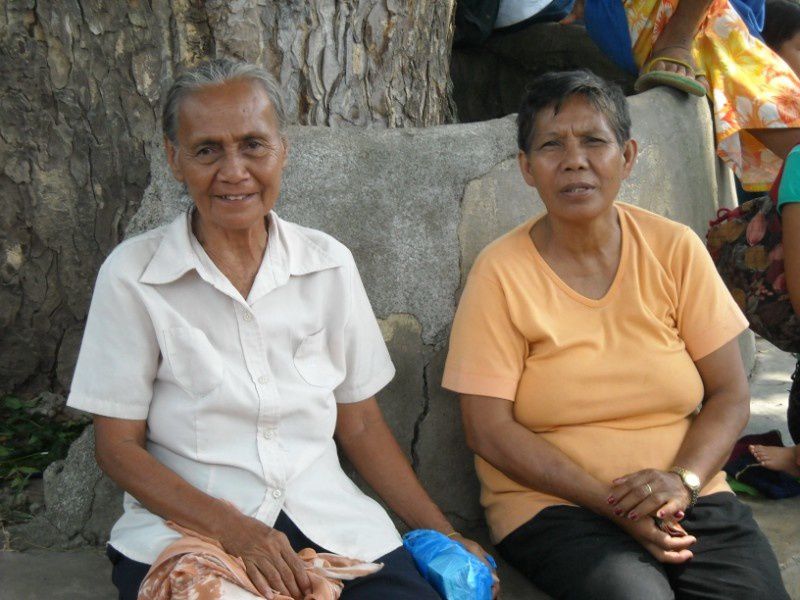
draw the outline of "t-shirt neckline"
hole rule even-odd
[[[566,294],[574,300],[586,306],[594,308],[605,306],[610,302],[621,284],[620,284],[627,260],[626,260],[629,241],[628,225],[623,211],[616,202],[612,205],[617,213],[620,225],[621,246],[619,263],[611,285],[603,296],[597,299],[590,298],[579,293],[562,280],[541,255],[530,235],[530,231],[537,222],[546,216],[546,213],[535,218],[523,228],[523,234],[525,238],[527,247],[531,253],[535,262],[552,281]]]

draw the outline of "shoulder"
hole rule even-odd
[[[655,255],[661,259],[669,259],[677,250],[695,245],[700,239],[691,228],[686,225],[639,207],[625,203],[617,202],[616,204],[620,212],[628,221],[639,242],[646,244]]]
[[[125,240],[115,247],[102,264],[100,270],[100,274],[117,279],[123,279],[138,280],[149,264],[167,233],[169,228],[167,224],[132,237]]]
[[[479,253],[469,274],[485,277],[499,282],[505,279],[521,262],[524,266],[529,264],[529,258],[525,245],[530,243],[529,232],[531,227],[539,217],[528,220],[491,242]]]

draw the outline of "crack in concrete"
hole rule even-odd
[[[413,434],[411,442],[411,464],[415,473],[418,471],[421,461],[418,450],[418,443],[420,442],[421,428],[430,410],[430,400],[428,378],[428,368],[430,365],[430,360],[423,365],[422,374],[422,395],[423,405],[420,413],[414,423]]]

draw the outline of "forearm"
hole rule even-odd
[[[749,404],[746,390],[732,390],[714,395],[706,399],[700,412],[694,419],[675,459],[675,465],[688,469],[698,475],[703,486],[721,470],[730,454],[732,448],[747,423],[749,415]]]
[[[163,518],[213,538],[221,540],[225,531],[231,527],[231,520],[242,516],[233,506],[200,491],[154,458],[147,450],[133,441],[99,442],[97,450],[98,463],[103,471],[121,488],[133,496],[149,511]]]
[[[527,487],[567,500],[603,516],[614,519],[607,501],[610,485],[600,481],[584,470],[559,449],[518,423],[511,421],[493,424],[483,429],[479,435],[471,436],[470,446],[479,456],[512,479]]]
[[[385,422],[382,418],[370,420],[362,430],[350,435],[339,435],[338,440],[342,450],[361,476],[378,494],[393,512],[397,514],[409,527],[431,529],[447,534],[453,531],[452,525],[423,488],[406,457]]]

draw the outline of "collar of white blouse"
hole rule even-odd
[[[305,235],[303,228],[283,221],[274,211],[270,211],[268,220],[269,234],[267,247],[260,267],[247,299],[243,298],[231,283],[219,270],[196,239],[191,229],[191,217],[188,212],[186,219],[178,219],[165,226],[170,229],[163,237],[155,253],[138,280],[144,284],[158,285],[172,283],[193,269],[203,280],[242,304],[251,304],[288,281],[290,276],[300,276],[327,269],[341,267],[342,263],[334,258]]]

